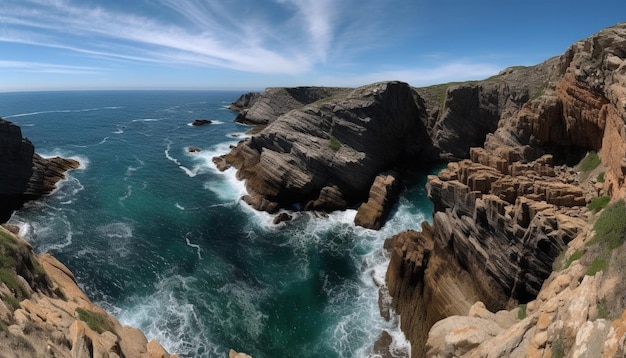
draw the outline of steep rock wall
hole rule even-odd
[[[76,160],[60,158],[44,158],[35,153],[34,147],[30,141],[22,137],[21,129],[11,122],[0,119],[0,173],[3,173],[0,177],[0,222],[5,222],[15,209],[19,208],[25,201],[32,200],[51,193],[54,189],[57,182],[65,177],[64,173],[69,169],[78,168],[79,164]]]
[[[281,207],[296,207],[319,210],[335,210],[364,201],[376,176],[383,171],[399,167],[434,161],[437,157],[421,119],[426,113],[415,104],[413,93],[407,84],[399,82],[383,82],[344,92],[327,101],[320,101],[291,111],[279,117],[258,134],[241,142],[226,155],[213,159],[220,169],[235,167],[239,178],[245,180],[248,194],[244,199],[255,208],[272,212]]]
[[[614,293],[622,270],[610,269],[605,280],[600,273],[586,277],[584,268],[576,264],[562,272],[552,272],[552,265],[559,253],[571,246],[566,255],[571,257],[575,250],[583,250],[589,239],[589,218],[595,217],[584,208],[589,198],[606,193],[616,199],[624,196],[626,86],[624,81],[626,50],[626,24],[618,24],[575,44],[561,57],[551,76],[557,79],[540,96],[525,103],[517,113],[501,119],[495,132],[487,135],[483,149],[471,149],[469,160],[451,164],[437,176],[430,177],[427,187],[435,208],[433,228],[427,226],[422,234],[411,236],[411,245],[405,239],[394,239],[387,279],[396,308],[411,327],[403,327],[413,345],[413,356],[549,356],[553,354],[571,356],[613,356],[624,352],[624,323],[618,312],[610,312],[612,323],[599,314],[601,297],[613,297],[606,302],[617,302],[624,293]],[[589,148],[597,150],[606,169],[605,182],[591,191],[587,183],[579,183],[577,173],[568,164],[576,163]],[[528,302],[528,318],[518,321],[509,319],[517,313],[516,304]],[[439,296],[433,295],[439,282],[447,282],[457,289],[439,290]],[[444,274],[438,281],[428,279],[430,270]],[[590,253],[581,260],[583,265],[591,265]],[[432,326],[435,317],[451,316]],[[423,255],[428,247],[428,260],[415,260]],[[456,305],[442,306],[439,302],[460,302]],[[417,292],[408,300],[405,292]],[[479,302],[468,311],[468,303]],[[453,272],[458,266],[463,274]],[[418,274],[410,273],[419,266]]]

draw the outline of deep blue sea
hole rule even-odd
[[[246,191],[231,169],[223,174],[216,170],[210,158],[225,153],[244,136],[249,127],[234,123],[235,113],[225,108],[242,93],[230,91],[65,91],[49,92],[0,93],[0,116],[21,126],[24,135],[33,142],[39,154],[79,159],[81,168],[71,172],[54,193],[14,214],[10,222],[21,226],[22,233],[38,252],[51,252],[74,272],[80,285],[92,299],[116,316],[122,323],[141,328],[149,339],[156,338],[170,351],[185,357],[227,357],[230,347],[256,357],[368,357],[374,341],[384,329],[393,334],[395,348],[406,351],[408,345],[398,327],[398,318],[386,322],[379,315],[377,284],[383,283],[388,257],[382,248],[385,238],[409,228],[419,229],[421,221],[430,219],[432,207],[424,192],[425,173],[415,173],[412,188],[404,192],[389,222],[379,233],[353,226],[354,209],[320,216],[313,213],[296,214],[293,221],[275,226],[270,215],[254,211],[239,199]],[[189,124],[195,119],[210,119],[214,124],[194,128]],[[189,153],[189,146],[202,149],[197,153]]]

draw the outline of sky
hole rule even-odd
[[[318,0],[0,0],[0,91],[94,89],[259,89],[275,86],[339,86],[354,87],[384,80],[400,80],[417,87],[440,83],[488,78],[509,66],[537,64],[553,56],[561,55],[571,44],[626,19],[626,1],[621,0]]]

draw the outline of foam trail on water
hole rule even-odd
[[[179,166],[183,165],[176,159],[171,156],[170,153],[172,143],[169,139],[165,141],[167,142],[166,147],[164,154],[165,153],[166,158],[174,163],[178,166]]]
[[[190,242],[189,237],[190,233],[188,233],[185,235],[185,239],[187,246],[191,247],[197,250],[196,251],[196,252],[199,259],[202,259],[201,252],[201,248],[198,244],[194,244]]]

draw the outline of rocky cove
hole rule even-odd
[[[254,124],[256,133],[213,161],[222,169],[234,167],[249,193],[242,199],[256,209],[278,214],[290,210],[332,211],[358,207],[356,224],[373,229],[381,228],[401,187],[404,174],[413,168],[448,162],[447,168],[428,179],[427,190],[434,205],[433,224],[424,223],[422,232],[402,232],[386,241],[391,256],[385,284],[380,287],[382,313],[392,309],[401,316],[402,328],[412,345],[412,356],[624,356],[625,333],[623,283],[624,247],[599,243],[597,220],[623,206],[626,145],[626,81],[626,25],[619,24],[574,44],[561,56],[532,67],[514,67],[484,81],[416,88],[395,80],[356,88],[273,88],[259,94],[246,94],[233,104],[242,122]],[[5,280],[2,292],[7,344],[19,351],[26,341],[38,351],[82,352],[87,356],[168,356],[155,341],[148,343],[140,332],[124,328],[78,293],[71,273],[46,255],[36,264],[28,245],[3,229],[3,254],[20,251],[22,259],[9,261],[3,269],[14,281]],[[34,183],[53,183],[36,168],[48,167],[33,154],[32,146],[13,125],[3,123],[3,172],[14,173],[2,194],[17,203],[51,191],[31,189]],[[97,326],[90,327],[85,314],[104,318],[113,328],[98,332]],[[604,197],[612,201],[604,211],[587,209],[587,205]],[[607,263],[602,270],[590,270],[600,256]],[[586,159],[599,161],[590,169],[584,166]]]

